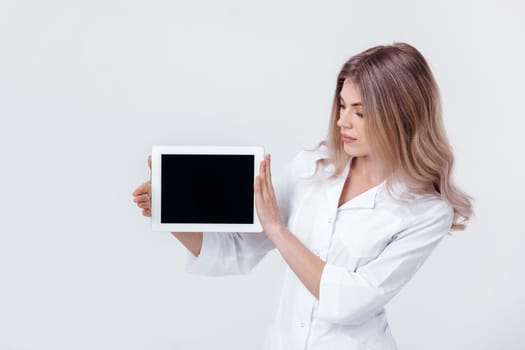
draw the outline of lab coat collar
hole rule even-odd
[[[345,203],[339,208],[337,207],[342,190],[350,169],[352,158],[350,158],[342,174],[336,178],[333,182],[328,183],[326,190],[326,195],[328,196],[329,202],[334,206],[333,210],[342,209],[371,209],[375,208],[376,200],[378,192],[385,185],[385,181],[364,192]],[[336,168],[331,164],[326,166],[324,170],[328,172],[332,171]]]

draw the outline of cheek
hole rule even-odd
[[[367,139],[366,135],[362,134],[361,137],[360,142],[361,140],[360,147],[365,150],[369,150],[370,148],[368,138]]]
[[[360,139],[360,142],[361,140],[363,144],[368,144],[368,139],[367,134],[364,123],[361,121],[362,122],[358,124],[356,123],[357,128]]]

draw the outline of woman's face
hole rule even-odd
[[[370,150],[365,131],[366,117],[364,114],[360,92],[353,82],[347,79],[344,83],[339,96],[339,100],[340,116],[336,126],[339,126],[344,146],[344,149],[347,154],[354,157],[370,156]],[[345,136],[350,137],[348,140]]]

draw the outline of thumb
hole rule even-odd
[[[151,165],[152,167],[151,163],[152,165],[151,155],[149,155],[148,158],[148,165],[151,171]]]

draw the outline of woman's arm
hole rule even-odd
[[[189,273],[212,276],[242,274],[251,271],[268,252],[276,247],[264,231],[260,233],[246,232],[204,232],[198,235],[187,233],[172,233],[192,252],[187,254],[187,260],[186,269]],[[297,162],[298,154],[285,167],[283,172],[276,182],[275,195],[281,219],[284,224],[288,223],[291,210],[291,201],[293,190],[293,164]]]
[[[451,227],[454,216],[453,209],[444,202],[427,201],[420,204],[414,213],[412,224],[393,236],[392,240],[384,249],[378,257],[355,270],[348,270],[346,266],[340,266],[328,263],[324,267],[321,277],[319,289],[319,300],[318,317],[326,321],[346,325],[357,325],[368,319],[382,309],[390,299],[394,297],[401,289],[415,274],[439,243],[447,234]]]
[[[326,263],[318,256],[313,253],[293,234],[286,228],[286,227],[282,227],[274,232],[268,232],[270,238],[273,242],[286,262],[305,286],[315,298],[319,299],[319,294],[321,277]]]

